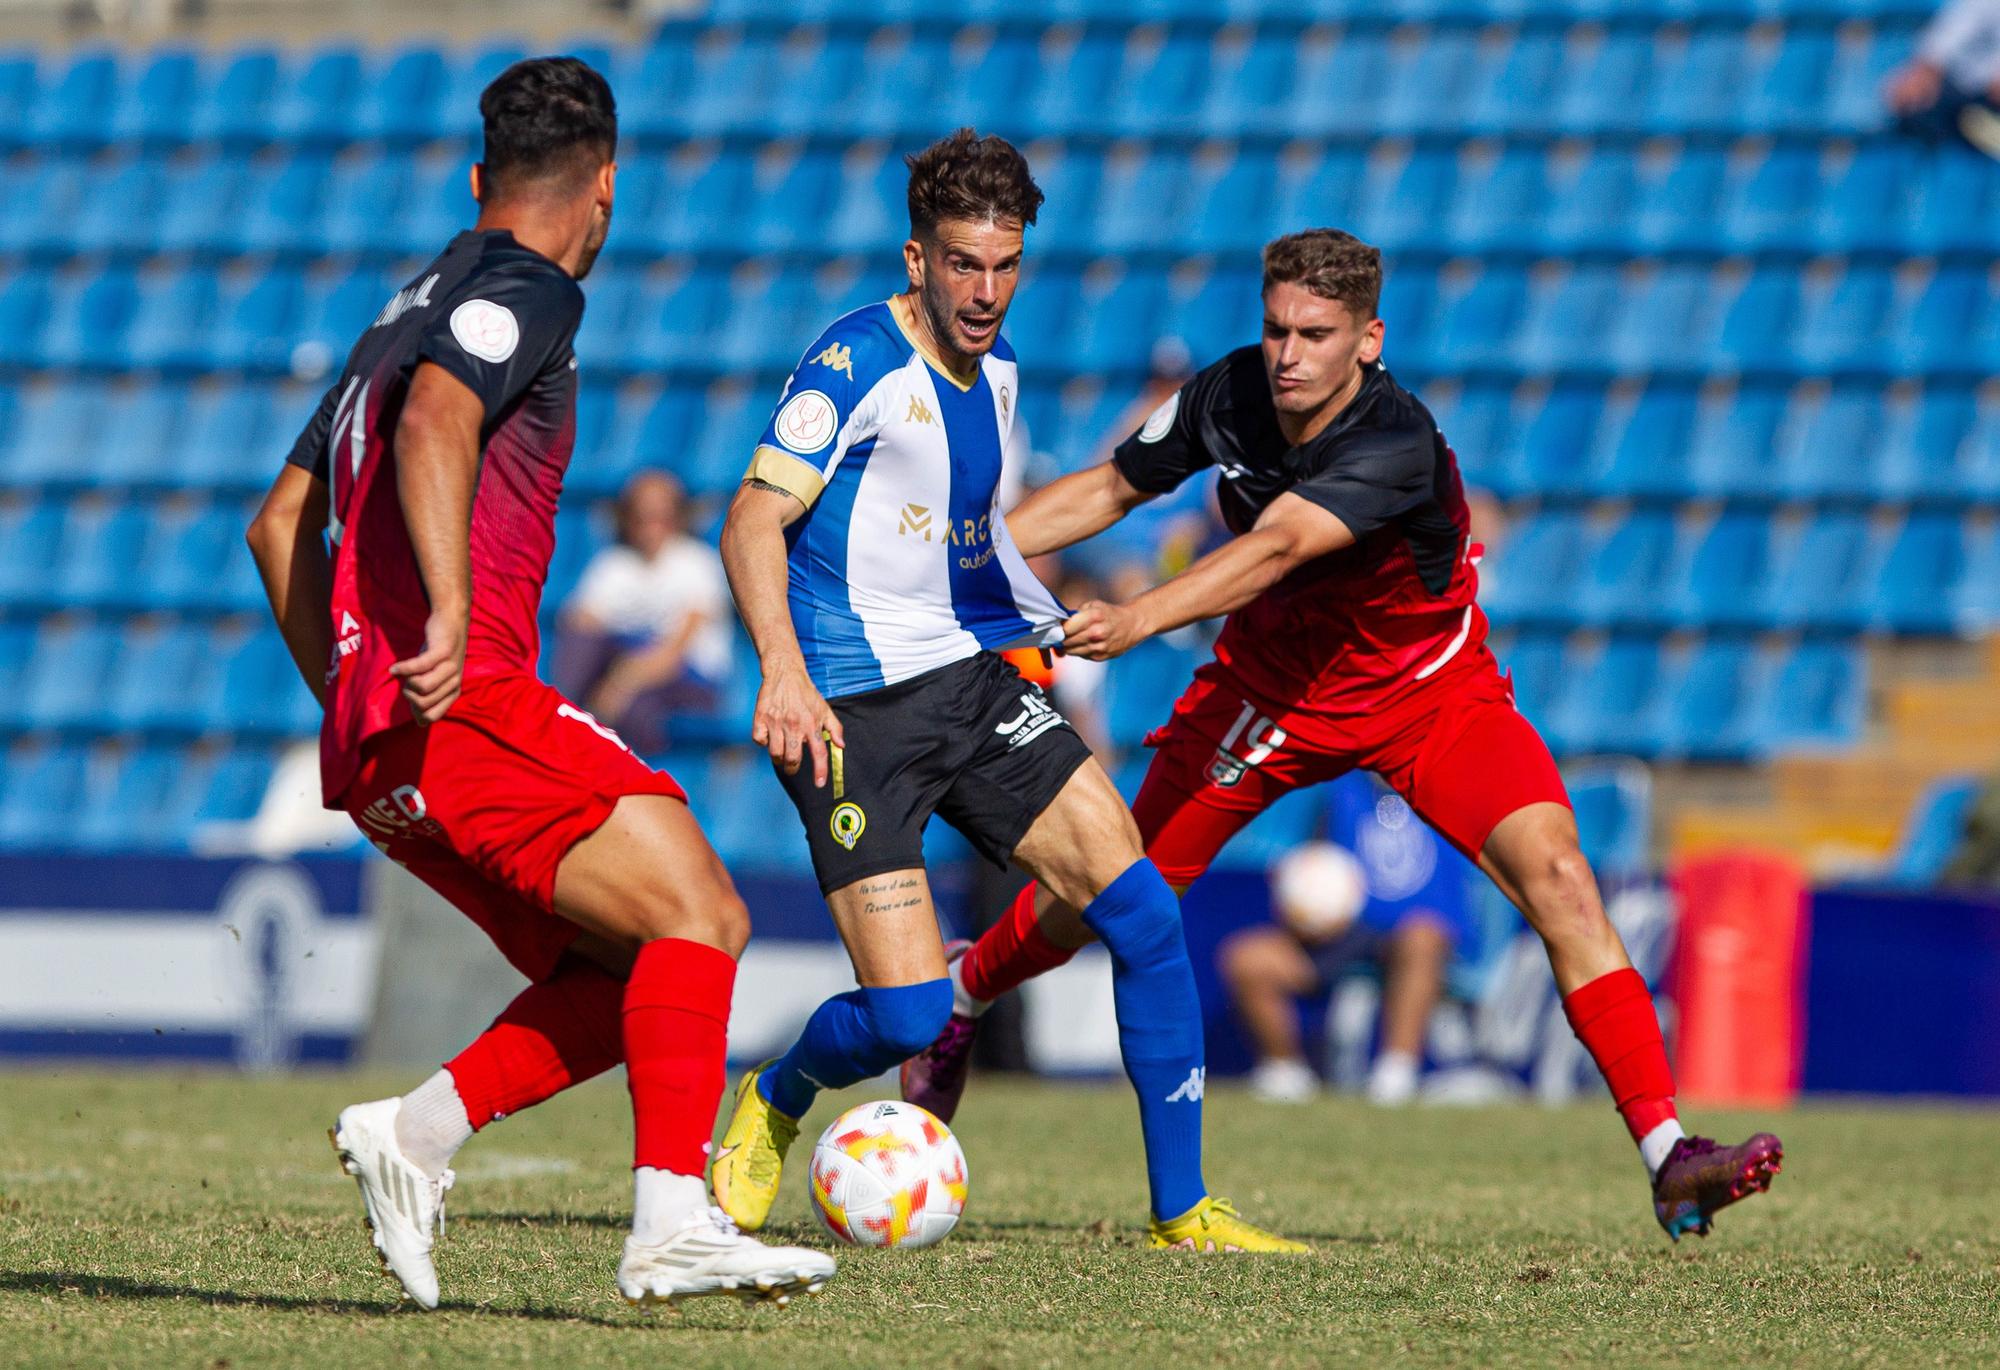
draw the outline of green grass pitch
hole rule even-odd
[[[650,1315],[625,1307],[611,1285],[628,1199],[626,1094],[616,1081],[599,1082],[491,1129],[464,1150],[438,1259],[446,1306],[428,1315],[402,1304],[364,1245],[356,1190],[337,1170],[323,1134],[337,1108],[409,1081],[327,1074],[282,1078],[38,1070],[0,1076],[0,1365],[190,1367],[475,1365],[668,1367],[1210,1365],[1992,1365],[2000,1355],[2000,1116],[1992,1112],[1817,1106],[1767,1120],[1787,1141],[1786,1169],[1772,1192],[1722,1214],[1714,1236],[1670,1247],[1652,1220],[1636,1157],[1609,1108],[1376,1111],[1346,1100],[1275,1109],[1220,1086],[1207,1099],[1209,1181],[1252,1215],[1316,1243],[1310,1258],[1249,1260],[1148,1253],[1142,1246],[1143,1190],[1134,1113],[1123,1087],[977,1080],[959,1123],[972,1170],[969,1213],[953,1237],[925,1252],[848,1252],[825,1295],[780,1311],[713,1299]],[[773,1225],[781,1235],[822,1243],[795,1166]],[[1731,1138],[1754,1120],[1710,1113],[1698,1121]],[[837,1109],[827,1099],[809,1120],[802,1148]]]

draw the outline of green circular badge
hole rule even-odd
[[[867,820],[864,812],[859,806],[851,802],[839,804],[832,812],[830,825],[833,836],[848,850],[853,850],[865,830]]]

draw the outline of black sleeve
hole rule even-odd
[[[299,467],[325,483],[328,476],[328,436],[337,409],[343,381],[338,379],[324,395],[311,418],[296,440],[286,459],[287,463]]]
[[[565,357],[582,315],[583,295],[574,281],[552,265],[492,271],[471,280],[424,334],[416,359],[439,364],[479,395],[489,421],[525,392],[548,365]]]
[[[1419,424],[1404,428],[1358,433],[1342,444],[1340,452],[1324,471],[1292,487],[1291,492],[1335,514],[1359,540],[1421,505],[1430,496],[1436,476],[1436,433]]]
[[[1208,389],[1205,376],[1196,376],[1159,405],[1140,428],[1116,449],[1113,459],[1120,473],[1135,489],[1148,494],[1161,494],[1174,490],[1191,475],[1214,462],[1201,437],[1198,410]]]

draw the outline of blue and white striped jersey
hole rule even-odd
[[[789,381],[746,474],[794,493],[808,510],[788,531],[790,610],[813,683],[827,699],[874,690],[950,664],[983,650],[1058,643],[1067,611],[1031,572],[1007,532],[998,499],[1002,456],[1018,410],[1019,379],[1011,347],[999,339],[969,384],[959,379],[915,341],[894,301],[867,306],[835,321],[807,351]]]

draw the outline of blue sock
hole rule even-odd
[[[819,1090],[844,1087],[878,1075],[928,1047],[949,1020],[953,1000],[950,980],[942,978],[905,986],[860,988],[828,999],[816,1009],[796,1043],[758,1077],[759,1094],[781,1112],[795,1119],[803,1117]]]
[[[1182,931],[1178,899],[1150,860],[1142,859],[1126,870],[1082,912],[1083,921],[1100,938],[1112,957],[1114,1002],[1124,1066],[1138,1097],[1153,1214],[1163,1220],[1181,1215],[1207,1196],[1201,1169],[1201,1128],[1205,1067],[1202,1011]]]

